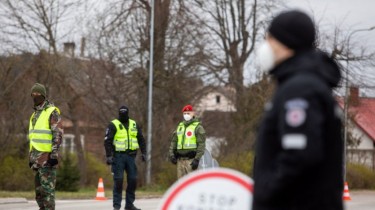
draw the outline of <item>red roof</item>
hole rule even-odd
[[[358,100],[358,105],[354,106],[355,105],[350,105],[349,109],[349,113],[354,115],[354,120],[358,127],[360,127],[374,142],[375,140],[375,98],[363,98],[359,97]],[[343,99],[344,98],[338,98],[338,102],[341,108],[343,109],[344,104]]]

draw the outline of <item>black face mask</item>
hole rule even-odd
[[[123,123],[124,123],[128,122],[129,119],[128,112],[124,112],[126,113],[119,113],[119,121]]]
[[[37,106],[44,102],[45,99],[44,96],[40,95],[38,96],[33,97],[34,105]]]

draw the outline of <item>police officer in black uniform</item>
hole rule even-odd
[[[134,120],[129,119],[129,109],[125,106],[121,106],[119,110],[119,118],[111,121],[106,130],[104,145],[106,153],[107,161],[106,161],[108,165],[112,165],[112,169],[114,182],[113,193],[113,204],[114,210],[119,210],[121,206],[123,185],[124,171],[126,171],[127,177],[127,181],[125,210],[141,210],[134,206],[137,172],[137,168],[135,162],[135,158],[137,153],[137,149],[140,148],[142,155],[142,161],[146,161],[146,145],[141,130]]]
[[[261,68],[269,73],[276,81],[277,87],[271,102],[265,106],[265,111],[256,142],[256,154],[254,170],[254,191],[253,210],[342,210],[343,180],[343,143],[341,135],[341,112],[333,96],[332,89],[337,86],[341,78],[341,74],[337,64],[325,54],[314,48],[315,36],[315,27],[310,17],[299,11],[288,11],[280,14],[273,19],[269,27],[265,42],[260,47],[257,54]]]

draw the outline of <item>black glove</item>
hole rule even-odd
[[[54,166],[58,164],[58,160],[56,159],[48,159],[47,162],[49,165],[53,167]]]
[[[147,158],[145,157],[147,157],[146,154],[142,154],[141,157],[142,161],[145,162]]]
[[[106,164],[108,165],[112,165],[113,163],[113,157],[112,156],[108,156],[106,159]]]
[[[191,164],[190,164],[193,170],[196,170],[198,168],[199,164],[199,160],[195,159],[194,159]]]
[[[175,156],[171,156],[170,159],[171,163],[173,164],[177,164],[177,158],[176,160]]]
[[[31,168],[33,164],[32,162],[29,162],[29,168]]]

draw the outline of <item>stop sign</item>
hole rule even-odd
[[[159,206],[158,210],[219,210],[250,210],[253,198],[253,181],[247,176],[237,171],[231,169],[217,168],[213,168],[202,171],[196,171],[187,175],[176,182],[165,194]]]

